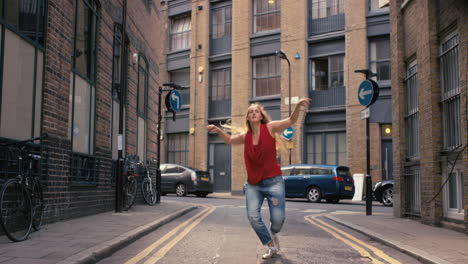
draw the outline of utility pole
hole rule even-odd
[[[119,118],[118,145],[117,173],[116,186],[116,205],[115,212],[122,212],[123,208],[123,174],[122,176],[123,168],[123,128],[124,106],[124,98],[125,100],[124,92],[126,89],[126,79],[127,75],[126,73],[127,59],[126,36],[126,21],[127,1],[123,0],[122,17],[122,28],[121,51],[121,67],[120,80],[119,103]]]

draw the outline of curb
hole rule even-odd
[[[57,263],[58,264],[86,264],[95,263],[109,256],[121,248],[131,243],[154,230],[171,221],[197,208],[197,206],[191,206],[179,210],[162,218],[129,231],[118,236],[108,241],[103,242],[97,245],[82,251],[67,258]]]
[[[391,247],[398,250],[419,260],[426,264],[450,264],[452,263],[434,256],[429,255],[428,253],[424,251],[404,244],[400,242],[389,239],[378,233],[359,226],[353,224],[342,220],[333,216],[324,215],[324,217],[335,222],[336,223],[347,227],[353,230],[361,233],[383,244]]]

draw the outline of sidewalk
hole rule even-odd
[[[196,208],[196,206],[176,202],[162,201],[160,205],[151,206],[140,204],[134,206],[127,212],[120,213],[108,212],[55,223],[45,226],[38,232],[32,232],[28,240],[14,244],[4,236],[0,237],[0,263],[31,264],[50,264],[55,263],[66,264],[93,263],[111,254],[118,249],[132,242],[162,225]]]
[[[436,263],[440,264],[453,263],[468,263],[468,236],[462,233],[443,228],[436,227],[423,224],[417,221],[404,218],[397,218],[390,214],[380,214],[376,213],[370,216],[366,216],[364,212],[359,214],[336,214],[325,216],[327,218],[337,223],[348,227],[366,235],[388,246],[392,247],[416,258],[424,263]]]

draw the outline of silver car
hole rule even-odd
[[[194,194],[200,197],[206,197],[208,194],[213,192],[213,181],[210,175],[207,171],[196,170],[196,169],[176,164],[171,164],[167,163],[160,165],[161,173],[161,194],[164,195],[170,193],[174,193],[178,196],[185,196],[188,194]]]

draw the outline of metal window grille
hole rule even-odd
[[[188,163],[188,133],[176,133],[172,134],[167,134],[167,159],[168,163],[172,163],[186,166]]]
[[[370,55],[369,53],[370,60],[369,62],[371,71],[378,75],[372,78],[375,80],[391,80],[390,63],[390,47],[389,38],[384,39],[372,40],[370,42],[370,49],[369,47]]]
[[[451,150],[459,147],[462,143],[461,119],[460,104],[459,71],[458,62],[458,34],[452,34],[440,45],[440,64],[441,84],[442,94],[441,98],[443,114],[443,144],[444,150]]]
[[[407,158],[411,159],[419,156],[419,113],[418,104],[417,81],[417,63],[413,63],[409,65],[407,70],[406,83],[406,114],[405,118],[406,120],[407,142]]]
[[[75,153],[72,153],[70,163],[70,181],[72,184],[87,185],[95,185],[98,181],[96,159],[94,156],[87,155]]]
[[[254,66],[253,69],[253,97],[269,96],[274,95],[280,95],[280,81],[281,77],[280,72],[280,59],[276,56],[267,56],[265,57],[254,58],[253,61]]]
[[[191,19],[190,15],[185,15],[181,17],[176,17],[171,20],[170,43],[170,50],[173,51],[184,49],[189,49],[191,42]]]
[[[222,117],[230,115],[231,105],[231,68],[224,68],[222,69],[216,69],[211,72],[210,92],[209,101],[209,111],[210,117]]]
[[[404,175],[403,180],[404,189],[406,194],[405,204],[405,208],[406,214],[419,216],[421,211],[421,201],[420,168],[418,167],[407,167]]]
[[[261,32],[270,30],[279,29],[280,27],[280,0],[276,0],[272,3],[268,0],[254,0],[254,32]]]
[[[344,0],[312,0],[311,4],[310,17],[310,26],[311,34],[318,34],[335,31],[342,30],[344,29]]]

